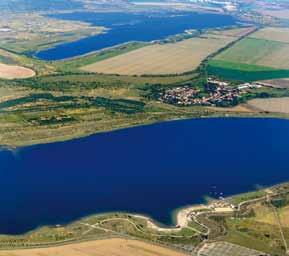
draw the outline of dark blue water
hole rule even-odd
[[[152,14],[115,13],[92,13],[83,12],[79,13],[71,13],[51,15],[49,16],[60,19],[83,21],[99,26],[103,26],[110,29],[106,33],[90,37],[74,42],[62,44],[50,49],[41,51],[35,54],[36,57],[45,60],[58,60],[72,57],[80,55],[125,43],[131,41],[145,41],[147,42],[155,40],[163,39],[169,36],[184,32],[187,29],[200,29],[227,26],[236,24],[236,20],[232,17],[228,15],[207,14],[203,14],[183,12],[174,13]]]
[[[0,233],[20,233],[45,224],[55,224],[68,222],[89,214],[112,211],[123,211],[147,214],[159,221],[167,224],[171,222],[171,214],[174,209],[188,204],[201,203],[204,195],[219,196],[221,192],[226,196],[254,189],[256,185],[272,185],[289,180],[289,121],[266,119],[200,119],[196,120],[177,121],[105,133],[71,141],[23,148],[14,152],[0,151]]]

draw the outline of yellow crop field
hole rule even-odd
[[[114,255],[121,256],[184,256],[184,254],[174,251],[158,246],[134,240],[116,239],[109,239],[105,240],[102,240],[65,245],[56,247],[52,247],[35,249],[24,249],[4,251],[0,251],[0,256],[50,256],[54,255],[61,256],[110,256]]]
[[[130,75],[159,74],[179,74],[196,69],[204,59],[229,43],[235,39],[234,37],[222,35],[207,34],[200,37],[188,39],[176,43],[160,44],[156,44],[148,46],[114,57],[88,65],[81,68],[83,71],[110,74]]]
[[[277,41],[287,43],[289,43],[289,28],[273,27],[270,27],[259,30],[252,35],[250,37],[259,39],[263,39],[273,41]]]

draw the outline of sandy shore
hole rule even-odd
[[[195,206],[190,206],[182,208],[177,211],[176,218],[176,226],[174,227],[166,227],[168,228],[158,226],[158,224],[148,217],[146,217],[139,215],[134,215],[134,216],[139,218],[143,218],[147,220],[148,227],[155,230],[162,232],[169,232],[178,231],[183,228],[188,226],[190,219],[189,215],[191,212],[200,210],[209,209],[208,206],[204,205],[193,205]]]

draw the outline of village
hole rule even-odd
[[[216,106],[235,105],[238,99],[242,94],[246,93],[246,89],[259,88],[263,86],[258,83],[247,83],[241,84],[237,86],[231,86],[229,82],[219,80],[209,77],[206,84],[204,90],[206,91],[201,91],[201,89],[188,86],[184,86],[166,90],[165,92],[161,94],[160,99],[162,102],[182,106],[198,105],[209,106]]]

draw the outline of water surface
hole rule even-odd
[[[188,29],[200,29],[227,26],[236,24],[236,20],[232,17],[228,15],[191,13],[187,12],[161,13],[147,13],[143,14],[125,13],[101,13],[78,12],[74,13],[70,13],[50,15],[50,17],[61,19],[70,20],[85,21],[97,26],[103,26],[109,29],[106,33],[90,37],[73,42],[61,44],[53,48],[41,51],[35,54],[36,57],[45,60],[58,60],[73,57],[95,51],[125,43],[132,41],[140,41],[149,42],[155,40],[163,39],[171,35],[182,33]]]
[[[113,211],[122,211],[146,214],[165,224],[171,223],[171,214],[174,209],[190,204],[200,203],[205,195],[218,197],[222,195],[226,196],[254,189],[256,185],[271,185],[289,180],[289,121],[273,119],[198,119],[194,120],[176,121],[110,132],[70,141],[22,148],[14,152],[0,150],[0,233],[19,233],[30,230],[40,225],[65,223],[89,214]]]

